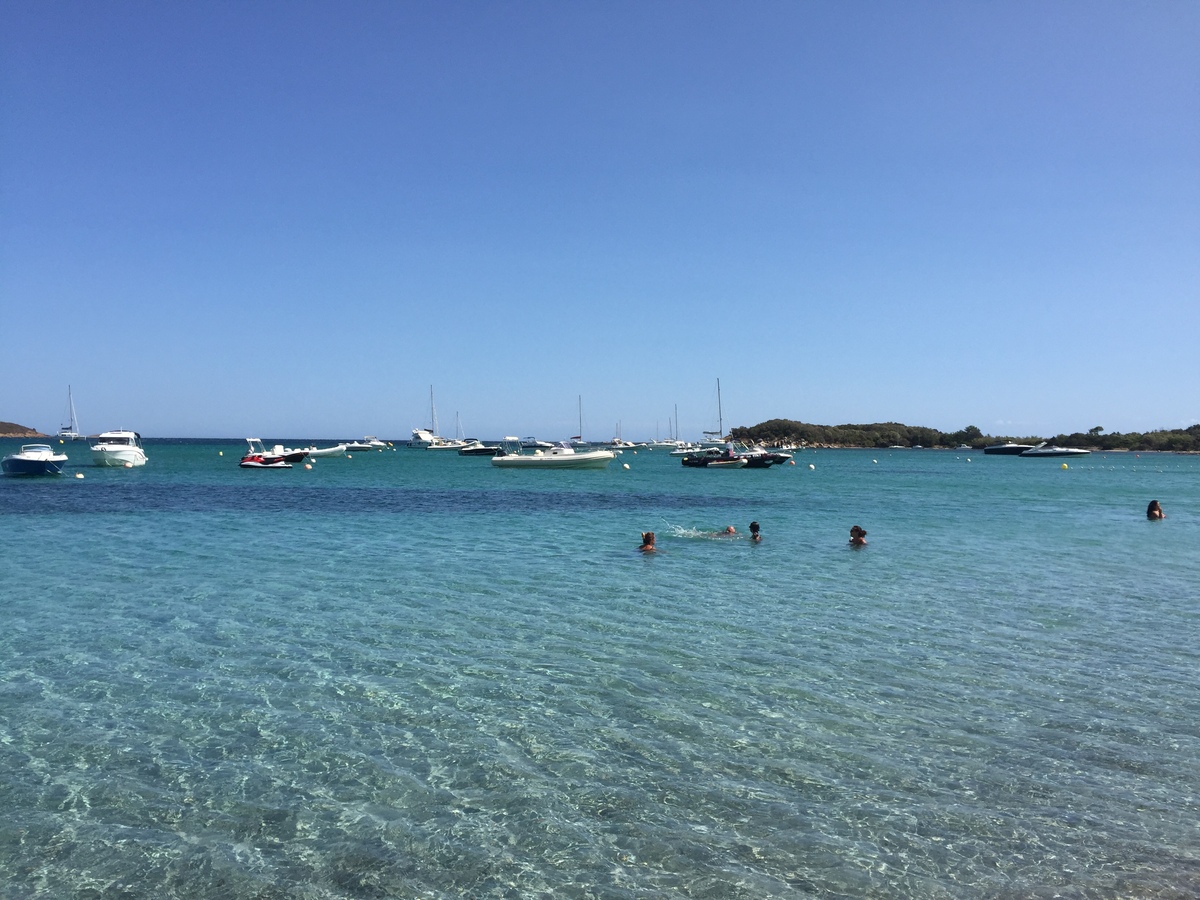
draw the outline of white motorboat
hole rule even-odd
[[[292,464],[281,451],[285,449],[279,444],[271,451],[266,450],[260,438],[247,438],[248,450],[238,463],[241,468],[291,468]]]
[[[555,447],[556,445],[550,442],[540,440],[532,436],[519,439],[519,444],[522,449],[545,450]],[[505,441],[511,440],[511,438],[506,438]]]
[[[494,456],[500,451],[500,447],[493,445],[488,445],[476,439],[468,442],[456,452],[461,456]]]
[[[617,455],[611,450],[578,451],[565,441],[550,445],[548,449],[538,449],[531,453],[523,453],[517,448],[525,442],[510,437],[505,439],[505,446],[490,460],[493,466],[508,468],[549,468],[572,469],[597,469],[606,468]]]
[[[147,458],[141,443],[140,435],[135,432],[123,430],[100,433],[91,447],[94,465],[106,467],[133,467],[145,465]]]
[[[360,451],[381,450],[386,448],[387,444],[383,441],[374,436],[366,436],[360,441],[353,441],[346,444],[346,451]]]
[[[55,452],[49,444],[23,444],[18,453],[6,456],[0,463],[0,467],[5,475],[23,475],[32,476],[61,474],[63,465],[69,460],[65,454]]]
[[[1089,455],[1090,451],[1084,449],[1053,446],[1043,442],[1020,453],[1019,456],[1024,457],[1050,458],[1071,457]]]

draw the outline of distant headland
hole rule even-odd
[[[0,422],[0,438],[28,438],[47,437],[47,436],[33,429],[10,422]]]
[[[989,445],[1009,441],[1034,444],[1043,441],[1057,445],[1104,451],[1145,451],[1200,452],[1200,423],[1183,430],[1162,430],[1143,433],[1105,433],[1100,425],[1084,433],[1035,436],[986,435],[973,425],[950,434],[934,429],[897,423],[853,424],[833,426],[814,425],[786,419],[773,419],[756,425],[731,429],[730,438],[748,443],[772,446],[786,445],[802,445],[814,447],[867,448],[908,447],[981,449]]]

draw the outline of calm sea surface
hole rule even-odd
[[[133,470],[91,468],[85,443],[66,445],[72,464],[62,479],[0,479],[0,896],[94,898],[675,898],[1189,898],[1200,895],[1200,457],[1100,453],[1068,462],[990,457],[966,451],[823,451],[798,453],[795,465],[760,471],[687,470],[663,451],[626,452],[607,472],[495,470],[486,459],[399,448],[274,472],[237,469],[242,441],[147,442],[149,465]],[[640,530],[657,531],[661,553],[636,551]],[[848,548],[848,529],[866,527],[869,547]],[[1146,521],[1148,500],[1161,499],[1167,520]],[[742,537],[752,518],[763,524],[759,546]],[[742,535],[728,540],[704,535],[731,523]]]

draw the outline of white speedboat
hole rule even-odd
[[[1090,451],[1084,449],[1053,446],[1043,442],[1020,453],[1019,456],[1024,457],[1050,458],[1082,456],[1089,455]]]
[[[611,450],[578,451],[565,441],[550,445],[548,449],[539,449],[531,453],[523,453],[510,443],[524,444],[515,438],[506,438],[506,446],[491,459],[492,466],[508,468],[551,468],[574,469],[595,469],[606,468],[617,455]]]
[[[491,445],[487,445],[478,440],[471,440],[457,451],[459,456],[495,456],[500,450],[499,446]]]
[[[346,443],[346,450],[351,451],[358,451],[381,450],[386,448],[387,444],[383,441],[374,436],[366,436],[360,441],[354,441]]]
[[[285,458],[282,452],[267,451],[260,438],[247,438],[248,448],[246,453],[239,462],[239,466],[243,468],[292,468],[292,463]],[[285,449],[278,444],[274,450],[281,451]]]
[[[24,444],[18,453],[6,456],[0,463],[0,467],[5,475],[54,475],[61,474],[63,465],[68,461],[68,457],[61,453],[55,453],[49,444]]]
[[[544,450],[550,449],[557,445],[550,442],[540,440],[532,436],[519,439],[520,448],[528,450],[532,449],[535,450],[539,449]],[[508,437],[506,441],[510,440]]]
[[[100,433],[91,447],[94,465],[109,467],[133,467],[146,465],[147,457],[142,446],[140,435],[135,432],[123,430]]]

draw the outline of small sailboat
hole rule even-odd
[[[457,450],[467,445],[466,440],[449,440],[441,437],[438,433],[439,429],[432,384],[430,388],[431,429],[418,428],[412,429],[412,436],[408,445],[413,448]]]
[[[723,427],[723,413],[721,403],[721,395],[720,382],[718,377],[717,382],[718,424],[718,431],[704,431],[701,446],[706,447],[723,447],[725,443],[725,435]]]
[[[73,401],[71,386],[69,384],[68,389],[68,407],[67,411],[68,419],[68,423],[61,425],[56,437],[61,441],[73,441],[86,440],[86,436],[79,433],[76,413]]]
[[[578,397],[578,418],[579,422],[578,427],[579,432],[576,436],[571,436],[570,441],[572,447],[579,448],[590,448],[590,443],[583,438],[582,413],[582,398],[580,394]]]

